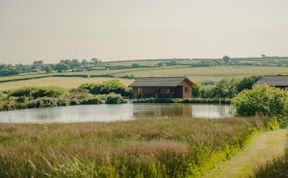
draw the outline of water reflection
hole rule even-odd
[[[83,105],[79,106],[57,107],[53,108],[33,109],[0,112],[0,122],[23,123],[54,123],[59,122],[59,123],[82,122],[106,122],[122,120],[128,120],[148,118],[171,117],[182,117],[205,118],[221,118],[232,117],[232,110],[230,106],[226,105],[209,105],[205,104],[201,105],[179,104],[122,104],[120,105]]]
[[[162,117],[174,117],[178,116],[183,117],[192,117],[192,105],[178,105],[172,104],[168,105],[159,105],[155,104],[151,105],[134,105],[133,108],[133,117],[136,119],[141,118]]]

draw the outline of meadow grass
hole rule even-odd
[[[123,121],[107,123],[60,124],[41,125],[27,124],[0,124],[0,177],[119,177],[195,177],[199,176],[211,168],[220,161],[228,159],[236,152],[243,148],[251,136],[261,129],[265,128],[267,124],[265,120],[260,118],[238,118],[211,120],[205,119],[179,118],[165,118],[138,120],[123,122]]]
[[[102,83],[102,82],[111,80],[116,78],[102,77],[88,78],[72,77],[66,78],[68,77],[49,77],[47,78],[35,79],[29,80],[17,81],[4,83],[0,84],[0,90],[4,91],[5,90],[9,90],[24,87],[43,87],[56,86],[66,88],[76,88],[85,83]],[[133,82],[133,80],[117,78],[116,79],[127,86]]]
[[[287,145],[285,154],[283,157],[275,159],[271,162],[270,162],[266,165],[255,170],[255,175],[252,177],[257,178],[270,178],[274,177],[281,178],[287,178],[288,176],[288,134],[286,144]]]

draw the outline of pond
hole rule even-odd
[[[86,122],[106,122],[124,120],[128,120],[149,118],[172,117],[208,118],[215,119],[231,117],[233,116],[231,106],[227,105],[219,105],[197,104],[136,104],[128,103],[130,104],[110,105],[103,104],[101,105],[83,105],[60,107],[49,108],[31,109],[19,110],[0,112],[0,122],[5,123],[63,123]]]

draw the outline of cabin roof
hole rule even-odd
[[[175,87],[179,86],[181,82],[185,80],[188,81],[191,85],[195,85],[194,84],[191,80],[186,77],[142,77],[137,79],[129,86],[134,87]]]
[[[288,76],[282,76],[272,75],[269,75],[265,76],[258,80],[254,85],[265,84],[272,86],[281,87],[287,87],[288,85]]]

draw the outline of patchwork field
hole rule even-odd
[[[158,76],[187,76],[193,81],[197,83],[198,82],[209,80],[218,81],[224,78],[242,78],[246,76],[257,75],[273,75],[279,73],[288,73],[288,67],[262,67],[240,66],[219,66],[217,67],[198,67],[190,68],[192,67],[170,68],[137,68],[110,70],[104,70],[81,72],[54,73],[50,74],[30,74],[7,77],[0,77],[0,90],[4,90],[16,88],[24,86],[59,86],[67,88],[76,87],[83,83],[96,82],[101,82],[109,80],[114,78],[104,77],[100,77],[104,75],[111,75],[117,78],[125,76],[145,77]],[[124,84],[128,85],[134,80],[125,79],[120,79]],[[49,77],[50,76],[54,76],[56,75],[60,76],[62,75],[66,77]],[[99,77],[93,78],[93,75]],[[47,77],[49,78],[39,78],[41,77]],[[92,77],[90,78],[84,78],[86,77]],[[20,79],[21,81],[16,81]]]
[[[137,77],[142,76],[187,76],[192,80],[198,82],[200,81],[211,80],[217,81],[224,78],[241,78],[246,76],[257,75],[271,75],[284,72],[288,72],[288,68],[284,67],[261,67],[241,66],[221,66],[217,67],[206,67],[184,68],[174,68],[162,69],[148,70],[144,70],[124,72],[120,73],[123,75],[133,75]]]

